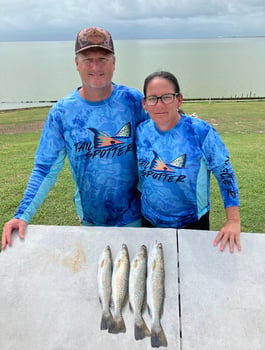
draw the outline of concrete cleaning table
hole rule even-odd
[[[106,245],[110,245],[114,260],[117,255],[122,243],[127,243],[131,260],[140,246],[144,243],[148,249],[155,240],[162,242],[164,250],[166,277],[165,285],[166,293],[164,311],[161,322],[167,337],[169,350],[265,350],[265,234],[241,234],[242,252],[229,253],[228,248],[223,253],[211,245],[217,232],[166,229],[50,226],[28,225],[26,238],[22,242],[15,233],[13,237],[13,246],[0,253],[0,350],[87,350],[152,349],[149,337],[143,340],[135,341],[134,336],[133,316],[127,304],[124,311],[127,332],[115,335],[100,330],[101,308],[98,300],[97,283],[97,265],[99,256]],[[150,317],[146,311],[143,317],[150,328]]]

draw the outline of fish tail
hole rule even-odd
[[[109,329],[110,326],[113,322],[113,318],[111,314],[112,313],[103,313],[102,315],[100,327],[101,330],[105,330]]]
[[[113,320],[108,329],[108,332],[111,333],[117,334],[120,333],[124,333],[126,332],[126,328],[125,323],[123,319],[122,315],[119,316],[113,319]]]
[[[167,347],[167,340],[164,331],[162,327],[160,327],[157,329],[152,328],[151,333],[151,346],[154,347],[161,347],[159,346]]]
[[[142,322],[135,323],[134,328],[135,339],[138,340],[144,339],[146,337],[151,335],[151,334],[143,318],[141,321]]]

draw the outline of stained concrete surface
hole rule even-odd
[[[165,260],[166,278],[165,284],[166,294],[163,317],[161,322],[167,337],[168,349],[180,350],[178,298],[178,280],[176,234],[176,230],[170,229],[122,228],[45,226],[29,225],[23,242],[18,238],[17,234],[13,234],[13,246],[0,253],[0,350],[71,350],[124,349],[145,350],[152,349],[149,337],[143,340],[135,341],[134,336],[133,316],[127,305],[124,311],[124,317],[127,329],[126,333],[116,335],[100,330],[101,308],[98,298],[97,285],[97,265],[100,254],[106,245],[110,245],[114,260],[117,255],[122,243],[127,243],[131,260],[141,244],[146,244],[148,249],[156,239],[163,243]],[[150,328],[150,317],[146,311],[143,317]]]
[[[241,233],[242,251],[231,254],[227,249],[221,253],[217,247],[211,247],[217,232],[180,230],[178,233],[179,249],[180,287],[181,306],[182,350],[265,350],[265,234]]]
[[[242,251],[231,254],[227,249],[223,252],[211,245],[217,232],[180,230],[177,235],[175,230],[168,229],[78,227],[46,226],[28,225],[26,238],[22,242],[15,233],[13,246],[0,253],[0,350],[48,350],[151,349],[150,338],[139,341],[134,340],[133,318],[127,303],[124,314],[127,330],[125,334],[114,335],[100,330],[101,308],[98,300],[96,274],[98,258],[106,244],[110,245],[115,260],[122,243],[127,243],[131,260],[141,244],[146,244],[148,249],[155,240],[162,241],[164,248],[166,275],[166,295],[162,324],[167,337],[169,350],[265,350],[265,234],[241,233]],[[150,316],[145,311],[144,318],[150,328]],[[180,291],[181,319],[179,312],[178,294]]]

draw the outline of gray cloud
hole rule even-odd
[[[265,5],[264,0],[222,0],[166,0],[100,0],[96,1],[88,0],[63,0],[59,1],[49,0],[29,0],[25,2],[18,0],[1,0],[0,27],[0,41],[19,40],[73,40],[77,32],[82,28],[95,25],[104,27],[112,32],[114,39],[165,38],[228,36],[246,36],[265,35]]]

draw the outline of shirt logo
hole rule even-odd
[[[181,168],[185,168],[186,160],[186,154],[179,156],[176,159],[169,163],[168,164],[164,162],[162,158],[154,151],[152,151],[154,154],[154,158],[151,163],[150,168],[151,169],[158,171],[174,172],[173,168],[171,167],[180,169]]]
[[[147,160],[141,159],[139,161],[139,165],[144,168],[140,172],[141,176],[147,178],[151,178],[157,181],[168,182],[178,184],[176,183],[184,182],[187,176],[182,174],[179,175],[175,173],[175,169],[184,169],[186,164],[186,154],[179,156],[171,162],[167,163],[154,151],[152,151],[154,155],[153,159],[150,164]]]
[[[133,146],[131,143],[125,144],[123,140],[127,139],[131,137],[131,125],[129,122],[122,126],[122,127],[115,135],[111,136],[102,131],[98,130],[94,128],[88,128],[94,135],[93,142],[89,141],[90,142],[77,142],[75,145],[76,152],[78,153],[82,151],[85,152],[86,159],[94,159],[95,157],[104,158],[112,158],[115,156],[120,156],[128,153],[133,151]]]
[[[107,147],[111,147],[118,144],[122,144],[123,142],[118,140],[117,138],[129,138],[131,135],[131,127],[130,123],[127,123],[112,137],[101,131],[99,131],[93,128],[87,128],[90,130],[94,133],[94,147],[97,148]]]

